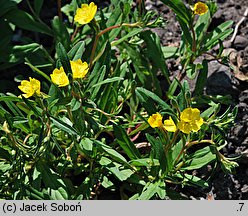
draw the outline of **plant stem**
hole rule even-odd
[[[57,0],[58,12],[59,19],[62,20],[62,16],[61,7],[61,0]]]
[[[78,32],[79,28],[77,25],[71,37],[71,41],[73,41],[75,37]]]
[[[133,24],[127,23],[120,24],[112,26],[111,26],[103,30],[96,35],[95,40],[93,45],[91,54],[90,61],[89,69],[91,69],[93,64],[95,53],[97,45],[97,43],[99,39],[101,36],[109,31],[110,31],[114,29],[119,28],[123,26],[132,27],[140,27],[141,25],[142,24],[138,22],[136,23],[131,23]]]
[[[166,146],[165,151],[166,155],[167,154],[169,149],[173,146],[173,144],[176,140],[177,137],[179,133],[179,130],[175,130],[177,131],[175,132],[173,137],[170,143]]]
[[[95,38],[95,39],[92,50],[91,54],[90,61],[89,69],[91,69],[93,62],[94,58],[97,45],[97,43],[100,37],[101,36],[107,32],[113,29],[118,28],[122,25],[114,25],[116,26],[111,26],[98,33]]]
[[[215,143],[211,140],[200,140],[202,141],[197,141],[187,142],[185,146],[183,147],[175,160],[174,164],[176,164],[179,160],[182,154],[188,149],[192,146],[198,144],[207,143],[211,143],[209,144],[215,145]]]
[[[191,29],[193,38],[192,43],[192,52],[195,53],[196,51],[196,36],[195,31],[193,25],[191,25],[190,28]]]
[[[186,143],[186,147],[185,145],[186,149],[187,149],[194,145],[198,144],[207,143],[214,145],[216,144],[211,140],[202,140],[200,141],[194,141]]]

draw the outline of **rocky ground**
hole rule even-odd
[[[225,21],[230,20],[234,20],[233,29],[238,25],[237,32],[231,44],[232,34],[224,44],[225,48],[225,52],[233,52],[230,55],[234,70],[222,65],[215,61],[209,62],[209,75],[205,92],[210,95],[231,95],[231,106],[237,105],[239,112],[235,124],[231,129],[227,136],[228,140],[228,145],[223,151],[224,155],[230,157],[241,155],[243,156],[238,160],[239,166],[234,174],[230,175],[215,170],[210,177],[210,181],[211,187],[207,190],[197,190],[193,191],[186,188],[174,188],[186,198],[193,199],[248,199],[248,19],[244,15],[248,10],[248,0],[216,0],[219,8],[216,14],[214,15],[210,29]],[[146,0],[146,9],[158,11],[168,22],[164,29],[154,29],[159,35],[163,45],[170,46],[176,46],[179,44],[181,31],[178,22],[176,22],[174,14],[160,1],[155,0]],[[180,66],[173,60],[167,62],[169,67],[173,67],[173,73],[177,71]],[[210,172],[212,168],[210,166],[205,170],[200,171],[203,176]],[[194,88],[194,82],[191,82],[192,91]],[[243,19],[242,24],[237,24]]]

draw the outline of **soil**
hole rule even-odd
[[[236,68],[233,70],[214,61],[209,63],[209,73],[205,92],[209,95],[231,95],[231,106],[238,106],[238,114],[234,125],[227,135],[228,144],[223,150],[223,154],[228,157],[242,156],[238,160],[239,165],[234,174],[227,174],[219,170],[213,170],[211,166],[194,173],[203,177],[209,176],[210,188],[203,190],[196,188],[194,189],[185,187],[183,188],[177,187],[172,189],[180,193],[186,199],[201,199],[234,200],[241,200],[248,199],[248,66],[248,19],[246,18],[239,27],[235,39],[232,44],[230,41],[232,35],[228,38],[224,44],[226,51],[233,52],[230,60]],[[178,46],[180,42],[181,32],[180,27],[173,13],[160,1],[146,0],[146,9],[158,11],[167,21],[167,26],[163,29],[156,29],[154,30],[160,37],[162,44],[166,46]],[[244,15],[245,10],[248,8],[248,0],[217,0],[218,10],[214,16],[211,24],[209,28],[210,30],[225,21],[234,20],[233,29]],[[167,64],[169,68],[173,73],[177,73],[181,67],[175,60],[168,60]],[[191,88],[193,93],[194,87],[194,82],[190,81]],[[224,104],[222,107],[226,108]]]

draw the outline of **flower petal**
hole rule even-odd
[[[69,85],[69,80],[65,72],[64,71],[63,67],[60,67],[60,69],[54,69],[53,73],[50,75],[51,77],[52,82],[56,84],[60,87],[63,87]]]
[[[158,113],[156,113],[149,117],[148,122],[151,127],[154,128],[163,126],[162,120],[162,116]]]
[[[205,4],[201,2],[199,2],[195,4],[193,9],[194,13],[194,14],[203,15],[208,12],[208,6]]]
[[[93,3],[95,2],[91,2],[88,6],[88,4],[82,4],[81,7],[76,10],[76,14],[74,18],[75,22],[77,22],[82,25],[89,23],[93,19],[95,15],[97,10],[97,6]]]
[[[172,118],[170,116],[169,119],[165,120],[164,122],[164,126],[163,126],[167,131],[171,132],[175,132],[177,129],[177,128]]]

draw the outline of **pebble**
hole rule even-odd
[[[245,37],[238,35],[235,37],[235,39],[233,43],[233,47],[238,50],[242,50],[246,48],[248,45],[248,39]]]
[[[242,193],[247,193],[248,191],[248,185],[246,183],[241,189]]]
[[[241,92],[239,96],[239,101],[243,103],[248,104],[248,90],[245,90]]]

